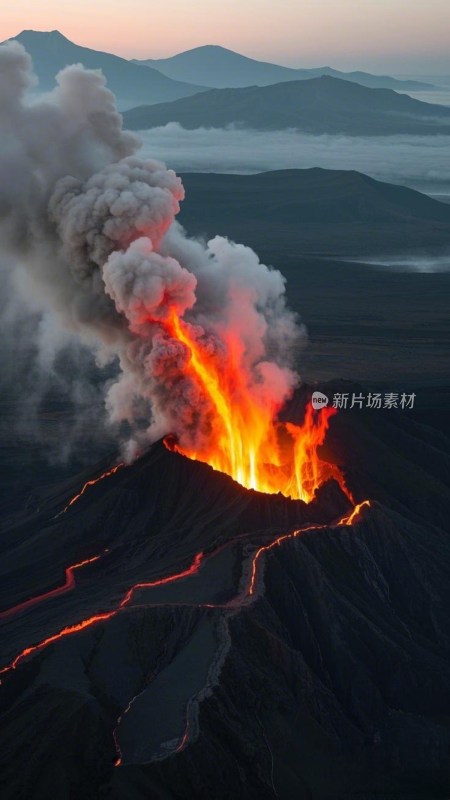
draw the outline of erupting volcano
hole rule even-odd
[[[175,219],[185,192],[180,178],[162,163],[138,157],[139,140],[126,131],[102,76],[77,66],[67,67],[57,77],[58,85],[51,96],[52,119],[48,126],[45,101],[29,105],[24,94],[31,83],[29,57],[17,42],[8,42],[1,53],[17,76],[18,94],[5,110],[10,130],[16,131],[17,166],[23,178],[7,196],[4,234],[7,247],[15,253],[29,277],[43,301],[43,314],[52,314],[53,321],[75,335],[77,346],[92,348],[98,363],[110,364],[114,376],[106,384],[105,404],[108,420],[117,430],[124,462],[129,463],[159,438],[170,436],[171,447],[192,459],[200,460],[229,475],[246,487],[310,502],[321,483],[334,476],[344,486],[337,469],[321,460],[317,450],[323,443],[332,410],[314,411],[309,407],[302,424],[282,423],[278,414],[299,384],[298,355],[305,333],[296,313],[286,305],[285,280],[279,271],[260,262],[253,249],[218,236],[207,242],[191,239]],[[48,141],[55,154],[50,168],[48,162]],[[39,121],[39,130],[30,141],[28,134]]]
[[[336,478],[345,492],[345,485],[338,468],[320,459],[317,449],[324,441],[330,417],[337,412],[333,408],[316,411],[308,403],[303,424],[281,423],[276,418],[280,408],[276,402],[263,402],[248,384],[246,372],[241,369],[242,343],[231,335],[226,343],[226,357],[219,362],[215,353],[210,353],[189,334],[189,327],[183,324],[175,313],[170,313],[166,325],[169,334],[185,345],[189,353],[185,370],[199,385],[210,401],[212,410],[212,436],[202,447],[197,449],[184,448],[168,436],[165,441],[167,446],[190,458],[206,462],[216,470],[226,473],[243,486],[267,493],[281,493],[287,497],[311,502],[317,488],[329,478]]]
[[[403,798],[431,775],[433,790],[417,797],[443,797],[448,774],[449,621],[448,612],[448,463],[441,432],[402,417],[395,408],[336,415],[336,408],[313,409],[299,373],[305,329],[287,303],[285,278],[250,248],[219,235],[208,241],[191,238],[176,219],[185,194],[181,179],[161,162],[139,157],[139,139],[125,130],[101,73],[68,66],[57,77],[57,87],[42,99],[25,97],[33,83],[30,58],[18,42],[0,44],[0,132],[7,154],[0,166],[0,247],[33,314],[25,335],[36,326],[36,361],[56,375],[77,366],[70,414],[76,417],[79,397],[101,402],[89,406],[89,429],[76,419],[89,448],[98,428],[103,459],[76,476],[42,475],[28,487],[22,473],[19,501],[2,529],[0,569],[0,630],[5,633],[0,660],[0,763],[2,798],[90,798],[269,799],[393,796],[401,769],[405,776]],[[285,229],[274,220],[275,242]],[[277,206],[270,195],[264,215]]]

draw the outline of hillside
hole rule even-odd
[[[292,128],[315,134],[328,133],[345,133],[351,135],[384,135],[402,133],[421,134],[450,132],[450,108],[421,102],[387,89],[369,89],[350,82],[326,76],[310,80],[286,82],[264,87],[253,86],[239,89],[215,89],[173,102],[134,108],[125,114],[125,124],[132,129],[145,129],[161,126],[174,121],[188,129],[203,127],[223,127],[233,124],[256,130],[277,130]]]
[[[378,181],[356,171],[334,170],[314,168],[303,170],[284,170],[245,175],[201,173],[184,173],[183,178],[187,198],[183,206],[183,211],[203,199],[204,210],[208,216],[214,212],[218,217],[231,221],[241,216],[247,221],[258,220],[313,223],[356,222],[360,223],[383,222],[397,224],[411,219],[450,223],[450,206],[436,201],[417,191],[404,187]],[[229,202],[231,194],[234,199],[233,203]]]
[[[200,91],[203,87],[172,80],[155,69],[144,68],[127,60],[114,55],[80,46],[72,42],[56,30],[51,32],[24,30],[16,38],[25,48],[32,58],[34,68],[39,80],[39,91],[49,91],[55,84],[55,75],[67,65],[79,63],[90,69],[101,69],[107,80],[108,86],[115,94],[120,109],[130,108],[142,103],[150,104],[174,100]]]
[[[143,64],[157,69],[167,76],[177,80],[206,85],[215,88],[237,88],[252,85],[264,86],[284,81],[300,80],[327,75],[351,81],[371,88],[389,88],[401,91],[419,91],[433,88],[431,84],[410,80],[398,80],[389,76],[380,76],[360,71],[356,71],[345,73],[327,66],[309,69],[296,69],[254,59],[220,46],[212,45],[203,45],[175,55],[169,58],[136,60],[135,63]]]
[[[305,170],[286,170],[248,175],[189,173],[181,175],[187,193],[178,219],[190,232],[207,236],[221,234],[249,244],[267,258],[283,259],[288,254],[324,253],[329,254],[354,254],[395,251],[406,252],[418,247],[446,246],[450,240],[450,206],[408,188],[380,182],[355,171],[327,170],[316,168]]]
[[[91,487],[65,514],[61,512],[71,495],[108,464],[95,465],[62,486],[51,484],[35,506],[2,533],[1,596],[3,629],[1,759],[4,800],[29,798],[146,800],[160,798],[227,800],[240,797],[245,775],[245,800],[308,798],[404,798],[422,800],[444,797],[448,780],[450,627],[448,614],[450,559],[448,539],[447,441],[432,426],[417,424],[407,411],[339,412],[330,430],[329,453],[343,466],[351,491],[372,501],[351,527],[337,523],[349,504],[333,482],[322,486],[311,505],[249,491],[206,465],[169,452],[159,443],[134,464]],[[63,585],[66,566],[88,560],[71,584]],[[291,409],[294,421],[301,415],[302,402],[298,395]],[[312,522],[318,527],[296,536],[285,535]]]

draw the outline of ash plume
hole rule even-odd
[[[179,176],[159,162],[138,158],[139,139],[122,129],[122,120],[101,73],[75,64],[58,73],[56,90],[34,102],[26,94],[34,82],[30,57],[19,43],[11,41],[0,46],[0,252],[21,278],[16,281],[25,297],[32,297],[33,309],[52,314],[59,325],[93,351],[99,364],[116,363],[116,376],[108,385],[104,400],[110,421],[126,427],[124,443],[129,457],[157,437],[170,432],[190,446],[214,434],[209,398],[200,383],[186,369],[190,349],[173,333],[173,318],[180,319],[200,352],[214,356],[219,365],[232,357],[238,365],[242,380],[236,391],[246,391],[272,409],[279,408],[299,380],[292,366],[292,352],[304,331],[285,304],[285,280],[279,272],[262,264],[251,249],[218,236],[206,243],[190,239],[175,219],[185,193]]]

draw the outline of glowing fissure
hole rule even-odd
[[[317,524],[301,528],[287,534],[283,534],[268,544],[260,547],[256,552],[252,560],[252,566],[250,580],[248,588],[248,595],[252,596],[255,591],[257,575],[257,567],[260,557],[266,552],[288,540],[296,537],[305,532],[312,530],[319,530],[330,526],[326,524]]]
[[[185,730],[182,737],[181,738],[179,743],[175,750],[175,753],[181,752],[185,747],[189,741],[190,729],[189,719],[187,719],[186,724]]]
[[[360,503],[356,504],[352,511],[349,515],[344,516],[339,520],[338,525],[343,526],[352,526],[354,522],[358,521],[361,516],[362,509],[365,507],[371,508],[371,504],[370,500],[365,500]]]
[[[125,465],[122,463],[120,463],[93,479],[87,480],[79,492],[71,498],[69,502],[63,510],[63,514],[77,501],[84,495],[87,489],[95,485],[104,479],[111,476],[116,473]]]
[[[330,419],[337,411],[331,407],[316,411],[308,403],[303,424],[282,423],[276,419],[281,405],[273,400],[262,400],[259,394],[248,385],[246,372],[240,366],[241,359],[236,355],[242,345],[230,338],[226,343],[228,358],[224,359],[204,349],[190,332],[190,326],[180,320],[173,310],[165,323],[168,334],[189,348],[189,358],[185,368],[190,379],[195,380],[209,400],[211,408],[211,436],[200,440],[196,449],[165,439],[166,446],[192,459],[206,462],[215,469],[229,475],[244,487],[271,494],[280,492],[287,497],[310,502],[317,488],[328,479],[335,478],[348,496],[343,478],[337,466],[321,460],[317,451],[324,442]]]
[[[0,675],[15,669],[28,657],[61,639],[81,631],[99,622],[106,621],[114,617],[130,603],[136,591],[169,584],[196,574],[201,568],[204,558],[204,552],[198,552],[189,567],[182,571],[150,582],[141,582],[134,585],[128,590],[116,608],[108,612],[100,613],[67,627],[36,644],[23,649],[13,660],[10,664],[0,669]],[[271,542],[258,548],[252,558],[249,583],[246,590],[239,598],[239,605],[243,605],[247,600],[251,600],[255,594],[256,589],[258,565],[262,555],[285,542],[311,530],[318,530],[331,527],[327,524],[316,524],[301,528],[279,536]],[[350,526],[361,518],[363,508],[373,506],[369,500],[365,500],[355,505],[351,513],[341,518],[335,525],[339,526]],[[119,718],[113,732],[113,739],[117,755],[115,762],[115,767],[122,767],[123,761],[118,739],[118,728],[122,719],[130,708],[136,698],[133,697]],[[187,746],[190,736],[190,725],[188,717],[185,730],[174,752],[179,753]],[[4,614],[10,615],[49,596],[56,596],[51,593],[47,593],[11,609]],[[72,581],[74,570],[101,558],[97,556],[66,568],[66,585],[70,575]],[[204,603],[194,604],[194,606],[211,608],[216,607],[231,608],[233,603],[224,604]],[[60,594],[63,587],[52,591]]]
[[[203,552],[199,552],[195,557],[191,565],[181,572],[148,582],[136,584],[125,594],[118,606],[110,611],[94,615],[86,619],[72,625],[64,627],[61,631],[46,638],[36,644],[26,648],[19,653],[10,664],[0,669],[0,675],[14,669],[26,658],[30,655],[65,637],[83,630],[99,622],[105,621],[114,617],[125,607],[129,604],[132,599],[135,592],[140,589],[152,588],[168,584],[187,577],[196,573],[200,568],[203,558]]]
[[[331,526],[325,523],[311,525],[297,529],[287,534],[281,535],[268,544],[257,549],[252,558],[251,562],[250,579],[244,592],[231,601],[224,604],[220,603],[196,603],[195,608],[222,608],[224,611],[243,606],[249,600],[253,599],[256,590],[258,562],[263,555],[286,541],[297,537],[301,534],[313,530],[321,530]],[[123,760],[118,738],[118,728],[123,718],[128,712],[139,694],[131,699],[125,709],[119,717],[113,733],[113,738],[117,755],[115,762],[115,767],[123,766]],[[371,507],[371,501],[365,500],[355,506],[350,514],[341,518],[335,526],[347,526],[359,520],[362,514],[362,508]],[[173,753],[179,753],[188,745],[190,738],[189,708],[187,712],[185,729]],[[218,548],[216,553],[223,548]]]
[[[183,571],[158,579],[148,582],[141,582],[134,585],[127,591],[117,607],[107,612],[96,614],[70,626],[65,627],[57,633],[47,637],[38,643],[25,648],[15,657],[11,663],[0,669],[0,675],[4,674],[17,667],[23,660],[53,643],[68,636],[81,631],[99,622],[105,621],[114,617],[131,602],[136,591],[169,584],[196,574],[200,569],[204,559],[204,552],[197,553],[190,566]],[[266,552],[288,540],[310,530],[316,530],[331,527],[327,524],[317,524],[298,529],[292,532],[279,536],[271,542],[258,548],[252,560],[251,574],[248,589],[242,600],[255,594],[257,574],[257,567],[260,557]],[[365,500],[355,506],[350,514],[341,518],[336,524],[340,526],[350,526],[361,517],[362,509],[372,505],[369,500]],[[25,605],[21,604],[3,613],[10,616]],[[98,559],[98,556],[93,559],[74,565],[68,569],[72,570]],[[214,607],[216,604],[197,604],[203,607]],[[26,601],[30,606],[33,601]]]
[[[75,571],[97,561],[102,557],[97,555],[65,568],[65,580],[64,584],[56,588],[35,596],[0,613],[0,620],[10,618],[19,614],[36,605],[55,597],[57,597],[71,590],[75,587]]]

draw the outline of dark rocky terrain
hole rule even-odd
[[[293,129],[314,134],[346,134],[356,136],[366,135],[421,134],[448,134],[450,129],[450,108],[422,102],[389,89],[368,88],[352,82],[328,76],[322,76],[314,79],[284,82],[262,87],[256,86],[231,89],[214,89],[167,103],[159,103],[148,107],[144,105],[131,109],[124,114],[125,126],[135,130],[161,126],[171,122],[177,122],[186,129],[205,127],[222,128],[232,124],[255,130],[275,130]]]
[[[334,482],[324,486],[311,506],[247,491],[208,467],[176,455],[157,445],[139,461],[91,487],[66,513],[59,513],[85,480],[108,466],[108,462],[61,485],[41,490],[32,509],[11,515],[2,533],[2,610],[63,584],[65,567],[100,553],[101,559],[79,570],[73,590],[34,605],[16,616],[3,616],[2,664],[8,664],[23,649],[96,614],[105,616],[83,630],[67,634],[24,658],[2,676],[1,771],[2,797],[9,798],[212,798],[396,798],[429,800],[448,796],[450,731],[449,604],[450,547],[448,537],[450,463],[447,437],[430,415],[422,422],[412,411],[350,411],[335,416],[324,456],[340,464],[356,499],[372,499],[353,526],[335,526],[349,504]],[[276,536],[313,523],[323,526],[288,539],[257,557],[254,595],[249,593],[253,559],[259,547],[270,544]],[[179,575],[166,584],[137,588],[118,611],[131,585]],[[287,411],[292,418],[300,416],[303,401],[300,395]],[[119,749],[123,761],[114,767]]]

